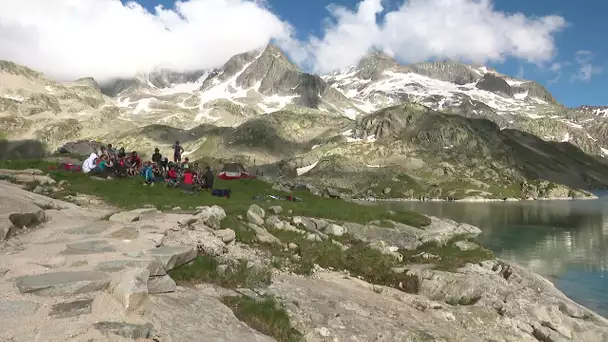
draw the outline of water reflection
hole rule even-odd
[[[432,202],[391,203],[386,205],[394,209],[405,208],[478,226],[484,231],[478,239],[495,252],[501,258],[515,262],[552,279],[560,289],[572,298],[608,316],[608,298],[604,298],[603,293],[608,287],[608,198],[591,201],[553,201],[482,203]]]

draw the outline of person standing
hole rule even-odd
[[[183,147],[181,146],[179,141],[176,141],[172,148],[173,148],[174,152],[174,162],[176,163],[180,163],[181,161],[181,157],[184,151]]]

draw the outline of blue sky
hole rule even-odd
[[[523,75],[524,78],[536,80],[546,86],[560,102],[568,106],[577,106],[582,104],[597,105],[608,105],[608,74],[599,70],[607,68],[608,48],[605,35],[608,31],[604,23],[604,17],[608,10],[608,1],[592,1],[579,3],[569,0],[497,0],[493,2],[496,10],[510,13],[521,12],[527,16],[537,17],[555,14],[564,17],[567,22],[567,27],[555,35],[557,51],[554,61],[541,67],[512,58],[500,63],[487,63],[502,73],[513,75]],[[272,12],[295,27],[298,38],[305,39],[310,35],[323,36],[324,21],[330,14],[327,8],[330,1],[320,0],[295,1],[291,0],[267,0],[267,5]],[[169,8],[173,7],[174,0],[137,0],[141,4],[151,10],[159,3]],[[355,10],[359,0],[335,0],[330,2]],[[591,65],[588,69],[593,70],[590,78],[577,76],[583,64],[579,62]],[[386,0],[385,11],[396,9],[403,0]],[[593,55],[587,53],[585,61],[576,57],[577,51],[591,51]],[[377,17],[381,20],[382,16]]]
[[[26,65],[59,80],[71,80],[83,77],[92,77],[101,82],[117,78],[128,77],[160,67],[184,71],[201,70],[219,67],[233,55],[262,47],[273,40],[304,70],[324,73],[355,64],[371,49],[381,49],[404,64],[432,59],[459,59],[485,63],[503,73],[535,80],[548,87],[558,100],[568,106],[608,104],[606,96],[608,45],[604,36],[604,16],[608,11],[608,1],[588,1],[585,7],[569,0],[406,0],[308,0],[187,0],[177,4],[172,0],[29,0],[25,1],[0,1],[0,58]]]

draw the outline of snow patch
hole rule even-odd
[[[320,161],[318,161],[314,163],[305,167],[298,168],[296,169],[297,173],[298,176],[302,175],[308,172],[314,168],[315,167],[316,167],[319,162]]]
[[[561,140],[561,142],[566,142],[570,141],[571,138],[569,132],[566,132],[564,136]]]
[[[23,102],[25,99],[21,97],[13,95],[5,94],[0,94],[0,98],[1,97],[8,99],[13,100],[20,102]]]

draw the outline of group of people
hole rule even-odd
[[[199,189],[213,189],[214,174],[209,166],[200,171],[198,163],[191,163],[187,157],[182,160],[183,148],[177,140],[173,146],[173,161],[169,161],[167,157],[162,156],[158,148],[155,148],[151,161],[144,162],[135,150],[128,154],[123,147],[116,151],[110,143],[106,147],[102,146],[99,151],[91,153],[83,163],[81,169],[83,173],[99,176],[103,178],[128,177],[140,175],[144,177],[144,185],[153,185],[157,182],[161,181],[165,182],[166,186]]]

